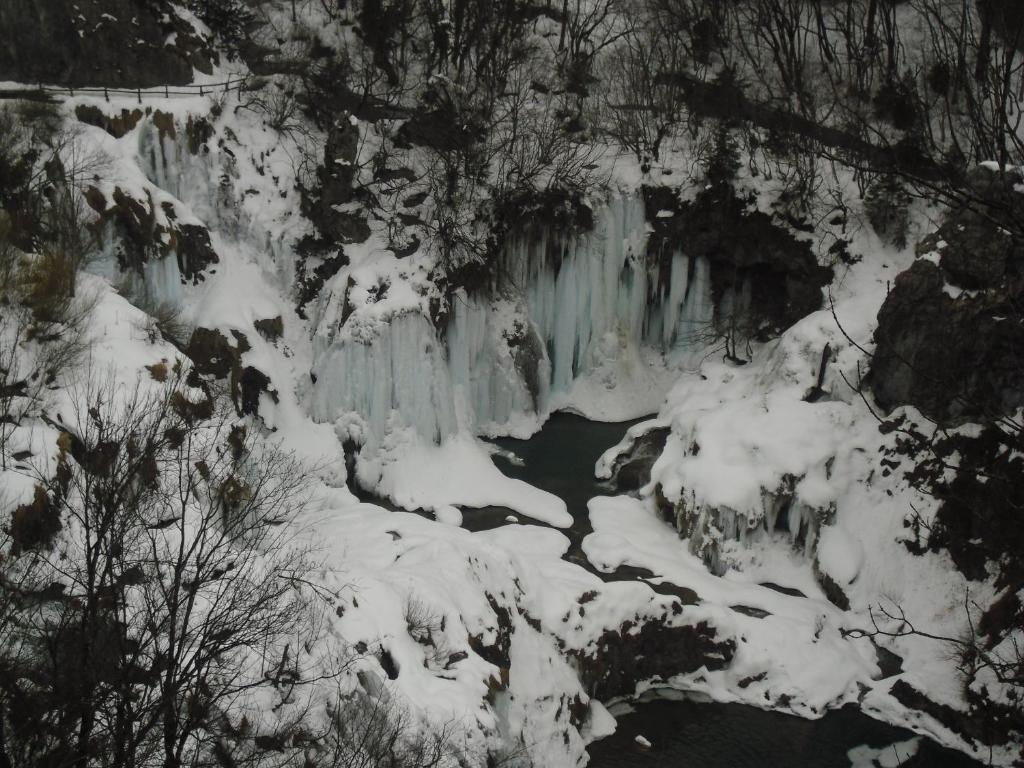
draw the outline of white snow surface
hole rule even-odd
[[[365,458],[358,467],[359,480],[405,509],[434,511],[451,505],[474,507],[503,506],[539,521],[558,527],[568,527],[572,522],[564,501],[523,481],[509,478],[500,472],[477,440],[466,434],[450,436],[439,447],[424,441],[416,431],[407,428],[403,431],[393,430],[387,433],[384,444],[379,452]],[[397,455],[397,460],[391,461],[392,454]]]
[[[675,253],[665,281],[637,263],[646,232],[637,198],[626,192],[599,204],[597,233],[557,242],[561,265],[550,263],[549,231],[513,242],[506,256],[522,270],[493,304],[463,294],[451,306],[445,344],[431,325],[430,259],[421,254],[398,260],[377,228],[368,243],[345,250],[350,263],[333,276],[305,320],[294,311],[295,239],[310,232],[294,198],[294,166],[287,143],[246,110],[224,109],[204,156],[187,151],[187,115],[210,114],[208,99],[148,101],[176,118],[177,134],[162,134],[149,116],[121,140],[89,127],[83,135],[112,159],[108,182],[184,222],[208,225],[219,261],[199,285],[183,285],[173,256],[147,264],[143,277],[121,287],[132,301],[174,305],[187,324],[245,333],[251,348],[242,359],[269,375],[279,402],[264,398],[259,414],[267,437],[307,462],[317,497],[295,530],[317,553],[316,583],[336,602],[313,646],[324,660],[358,652],[343,685],[397,697],[428,730],[451,722],[470,761],[521,744],[538,766],[580,766],[586,742],[612,731],[612,717],[583,688],[569,652],[591,649],[597,638],[627,621],[656,621],[678,626],[707,622],[738,644],[734,662],[723,670],[638,682],[638,691],[662,685],[814,717],[853,700],[875,715],[963,748],[957,737],[927,716],[909,717],[880,676],[872,643],[844,636],[841,630],[869,626],[868,607],[884,597],[914,609],[919,626],[951,635],[963,630],[963,581],[943,554],[909,557],[901,541],[909,502],[928,513],[934,503],[875,470],[883,437],[866,405],[849,387],[865,357],[846,336],[866,347],[886,282],[910,260],[862,234],[858,250],[877,255],[834,280],[836,306],[805,318],[776,341],[757,348],[746,367],[700,357],[699,335],[711,312],[707,266]],[[565,559],[570,541],[552,527],[524,524],[473,534],[458,527],[454,506],[507,505],[522,517],[560,528],[571,524],[564,501],[498,472],[474,433],[528,435],[557,406],[608,419],[647,414],[661,406],[656,418],[632,429],[620,450],[649,426],[671,426],[671,437],[641,498],[594,498],[583,553],[602,572],[632,564],[696,593],[700,602],[674,613],[677,603],[641,581],[607,582]],[[109,250],[82,283],[100,297],[93,318],[92,367],[129,387],[147,376],[142,366],[178,356],[173,346],[146,332],[146,316],[109,285],[122,280]],[[943,647],[920,637],[884,641],[905,659],[903,678],[949,707],[965,706]],[[719,577],[657,516],[654,488],[675,504],[683,500],[722,525]],[[360,481],[403,506],[435,512],[436,520],[359,503],[347,489],[342,443],[361,443]],[[429,646],[411,635],[408,606],[418,605],[444,625]],[[30,445],[41,462],[54,450],[55,431],[37,422],[11,445]],[[814,558],[851,600],[847,613],[828,602],[812,571]],[[834,352],[819,402],[804,402],[826,341]],[[531,392],[529,370],[510,338],[537,338],[537,387]],[[494,666],[476,651],[508,637],[509,667]],[[771,498],[793,476],[793,501],[783,527]],[[272,343],[255,332],[255,319],[283,318],[284,336]],[[32,491],[22,475],[4,473],[4,491],[15,502]],[[257,696],[239,705],[263,723],[290,714],[268,712]],[[586,723],[572,723],[568,712],[574,699],[589,707]],[[807,597],[791,597],[759,585],[765,581],[800,589]],[[646,306],[648,285],[667,285],[661,304]],[[94,103],[106,110],[134,104],[114,97],[110,106],[80,96],[65,104]],[[385,649],[401,671],[390,681],[380,660]],[[55,390],[52,407],[58,413],[74,392]],[[615,450],[603,457],[598,473],[608,472]],[[803,527],[803,548],[790,546]]]

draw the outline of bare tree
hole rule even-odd
[[[251,688],[268,684],[263,672],[278,663],[291,636],[302,624],[306,600],[299,585],[307,560],[291,543],[289,523],[303,501],[303,474],[294,460],[252,437],[218,396],[185,385],[186,372],[180,364],[162,372],[166,382],[150,391],[89,383],[73,393],[76,406],[69,423],[63,424],[54,473],[39,469],[35,510],[19,507],[12,512],[15,523],[31,512],[53,522],[46,531],[11,526],[11,542],[0,587],[14,632],[0,659],[0,700],[10,753],[63,754],[58,763],[83,768],[94,765],[133,766],[155,761],[166,768],[197,764],[215,748],[220,721]],[[18,719],[18,704],[27,700],[40,715],[29,722]]]
[[[632,152],[645,168],[658,160],[665,140],[678,128],[684,117],[685,95],[683,85],[675,75],[686,68],[686,51],[681,38],[651,21],[639,24],[615,46],[606,51],[602,71],[605,80],[600,109],[600,122],[605,132],[626,149]]]
[[[360,692],[338,699],[333,709],[330,728],[320,744],[318,757],[313,764],[316,768],[434,768],[457,754],[452,742],[453,728],[447,723],[436,729],[425,728],[414,720],[408,711],[382,691],[375,696]]]

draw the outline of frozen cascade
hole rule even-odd
[[[149,181],[188,205],[192,212],[208,226],[223,229],[222,213],[231,207],[227,199],[218,199],[219,188],[216,179],[217,166],[212,165],[209,157],[195,155],[187,150],[185,131],[168,131],[159,127],[151,120],[144,120],[138,130],[138,153],[140,166]]]
[[[395,427],[414,427],[421,436],[438,441],[462,429],[479,434],[517,434],[534,429],[539,419],[565,399],[579,377],[621,361],[644,366],[640,350],[652,350],[669,358],[706,347],[715,321],[724,307],[742,306],[743,300],[726,293],[717,307],[712,297],[710,263],[704,258],[690,259],[682,248],[666,254],[647,253],[648,226],[641,196],[615,196],[595,212],[594,231],[566,236],[540,226],[513,234],[501,254],[489,289],[471,293],[461,290],[452,295],[447,325],[439,335],[422,310],[411,309],[371,322],[359,312],[345,318],[340,310],[322,314],[314,340],[314,384],[311,405],[316,420],[340,423],[344,432],[355,422],[368,430],[361,440],[378,440]],[[342,271],[335,280],[338,286],[347,285],[348,273]]]
[[[727,506],[716,506],[704,504],[694,504],[692,499],[678,505],[675,510],[675,526],[688,541],[689,550],[694,554],[700,556],[711,571],[717,575],[724,575],[731,563],[722,553],[734,542],[742,549],[749,548],[753,542],[776,533],[785,532],[794,547],[808,558],[813,558],[821,527],[834,519],[835,508],[818,509],[791,495],[781,496],[765,492],[762,509],[752,512],[739,512]]]
[[[312,416],[320,422],[346,422],[346,437],[369,442],[401,427],[412,427],[419,435],[437,442],[456,431],[454,400],[443,349],[429,320],[419,312],[404,312],[393,317],[381,327],[347,335],[343,341],[335,341],[320,335],[314,337],[314,375],[317,382],[312,394]]]
[[[458,294],[447,329],[450,368],[453,382],[464,395],[477,427],[490,432],[517,413],[546,413],[554,396],[568,392],[578,376],[594,368],[609,352],[609,338],[615,355],[643,346],[668,353],[705,345],[715,314],[708,261],[704,258],[692,259],[679,250],[653,264],[646,251],[647,225],[642,198],[636,195],[614,197],[597,213],[595,231],[567,237],[543,228],[514,234],[502,254],[491,294],[516,300]],[[537,361],[521,351],[536,339]],[[535,375],[539,379],[532,387],[528,377]],[[510,339],[518,346],[509,353]]]
[[[518,414],[536,413],[547,399],[548,363],[541,343],[529,322],[524,307],[507,300],[480,301],[460,291],[454,297],[447,337],[448,366],[454,390],[476,431],[485,433],[498,432]]]
[[[170,129],[151,120],[143,120],[138,127],[138,161],[147,181],[183,203],[198,222],[243,247],[258,260],[266,275],[284,292],[290,291],[295,284],[294,259],[289,236],[266,215],[266,206],[247,206],[245,198],[239,198],[236,184],[239,180],[238,162],[229,151],[212,152],[205,146],[195,147],[196,140],[188,135],[198,130],[191,122],[173,124]]]

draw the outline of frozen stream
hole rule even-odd
[[[872,719],[850,707],[834,711],[815,721],[741,705],[659,700],[638,705],[633,712],[619,716],[618,733],[590,746],[591,768],[687,768],[897,768],[967,768],[981,764],[906,731]],[[568,558],[579,561],[583,559],[578,547],[583,536],[591,530],[585,504],[591,497],[610,492],[593,478],[594,463],[603,451],[620,439],[630,424],[597,423],[569,414],[554,414],[540,432],[527,441],[504,439],[494,441],[503,449],[514,452],[523,463],[514,463],[498,455],[495,460],[502,471],[564,498],[575,521],[568,533],[574,544]],[[467,512],[465,526],[480,530],[503,524],[509,510],[496,508]],[[650,749],[637,743],[638,734],[651,742]],[[643,573],[618,573],[617,578],[636,578]]]

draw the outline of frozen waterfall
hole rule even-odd
[[[373,437],[398,425],[413,427],[423,436],[437,441],[461,428],[491,434],[522,428],[523,421],[542,417],[582,377],[610,358],[639,359],[639,350],[652,350],[666,357],[706,345],[716,312],[711,290],[710,265],[705,258],[690,259],[683,244],[673,253],[647,253],[648,226],[641,197],[615,196],[595,212],[595,230],[569,236],[539,226],[513,234],[500,256],[489,289],[471,293],[459,291],[453,295],[446,327],[435,330],[421,312],[403,313],[376,327],[373,339],[354,339],[350,333],[318,334],[315,346],[313,413],[318,420],[333,421],[353,412],[359,414]]]
[[[348,336],[344,341],[330,341],[319,336],[314,338],[315,363],[313,372],[316,382],[312,399],[312,415],[317,421],[331,422],[346,421],[347,435],[361,442],[380,437],[398,428],[411,427],[421,436],[437,442],[456,431],[454,400],[444,352],[428,319],[417,311],[397,314],[373,335]]]
[[[610,354],[622,355],[642,346],[668,354],[678,349],[704,345],[715,317],[707,259],[690,259],[681,250],[654,260],[646,251],[647,225],[642,198],[638,196],[618,196],[597,211],[594,231],[569,237],[542,227],[513,235],[501,255],[489,295],[457,295],[447,332],[450,371],[454,385],[462,387],[476,426],[492,431],[494,425],[506,424],[514,413],[546,413],[553,397],[568,392],[577,378]],[[530,359],[535,344],[537,360]],[[509,352],[510,338],[516,346]]]

